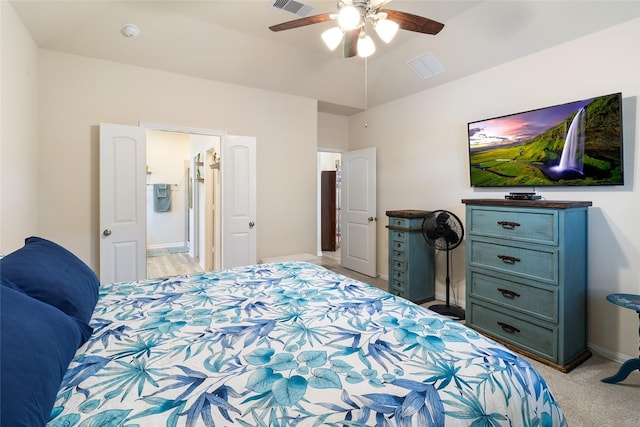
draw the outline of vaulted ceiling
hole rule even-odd
[[[640,16],[640,1],[543,1],[539,0],[483,1],[427,1],[393,0],[384,7],[430,18],[445,24],[444,30],[434,36],[400,30],[389,46],[374,37],[378,50],[367,60],[357,57],[344,59],[340,50],[329,52],[319,35],[334,24],[327,22],[280,32],[269,31],[268,26],[299,18],[293,14],[273,7],[274,0],[125,1],[101,0],[10,0],[11,4],[39,47],[48,49],[251,87],[319,99],[319,110],[346,115],[440,85]],[[432,54],[446,70],[426,80],[418,76],[407,62],[427,53]],[[311,15],[336,11],[336,0],[300,2],[312,9]],[[122,25],[133,23],[142,30],[138,38],[127,38],[121,32]]]

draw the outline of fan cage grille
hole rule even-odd
[[[436,249],[448,251],[454,249],[461,244],[464,236],[464,228],[461,221],[456,215],[451,212],[443,210],[432,211],[428,216],[424,218],[422,226],[422,232],[424,237],[428,244]]]

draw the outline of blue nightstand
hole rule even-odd
[[[607,300],[612,303],[622,307],[636,311],[640,317],[640,295],[628,294],[611,294],[607,296]],[[635,370],[640,370],[640,357],[634,358],[627,361],[623,364],[615,375],[601,380],[602,382],[614,384],[624,380],[628,377],[629,374]],[[640,329],[639,334],[640,336]]]
[[[389,293],[399,296],[419,304],[435,299],[435,250],[428,245],[422,234],[422,224],[425,217],[429,215],[431,211],[415,210],[397,210],[385,212],[389,218],[388,231],[388,258],[389,264],[388,277]]]

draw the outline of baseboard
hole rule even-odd
[[[309,253],[300,253],[296,254],[293,254],[281,256],[273,257],[266,257],[261,259],[260,262],[263,263],[286,262],[302,261],[305,262],[315,263],[319,261],[318,257],[315,256]]]
[[[184,247],[186,246],[184,242],[180,242],[178,243],[167,243],[161,244],[147,245],[147,249],[152,249],[150,250],[156,249],[160,249],[178,247]]]
[[[619,363],[623,363],[630,359],[637,358],[637,356],[626,355],[621,353],[613,352],[603,347],[588,343],[587,347],[595,353],[605,358]]]

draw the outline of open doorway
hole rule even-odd
[[[319,251],[325,259],[336,265],[340,265],[341,252],[341,182],[342,178],[341,173],[341,153],[333,152],[318,152],[318,170],[319,176],[318,180],[319,184],[318,199],[319,221],[318,235]]]
[[[377,223],[376,204],[376,148],[367,148],[352,151],[338,152],[318,152],[317,225],[318,256],[322,255],[326,259],[332,255],[339,255],[339,266],[347,268],[371,277],[377,277],[376,256],[377,247],[376,240]],[[322,251],[321,243],[322,239],[321,190],[321,175],[324,170],[329,171],[335,170],[337,178],[336,195],[336,227],[339,246],[335,252]]]
[[[220,225],[214,222],[220,220],[218,216],[214,217],[209,213],[213,211],[213,197],[220,192],[219,188],[220,182],[219,177],[213,173],[212,164],[207,158],[219,158],[220,136],[205,135],[157,130],[147,130],[147,139],[147,277],[152,278],[206,271],[219,268],[219,262],[215,263],[213,255],[221,252],[220,248],[214,248],[216,240],[220,246],[220,240],[214,238],[214,230],[220,230]]]

